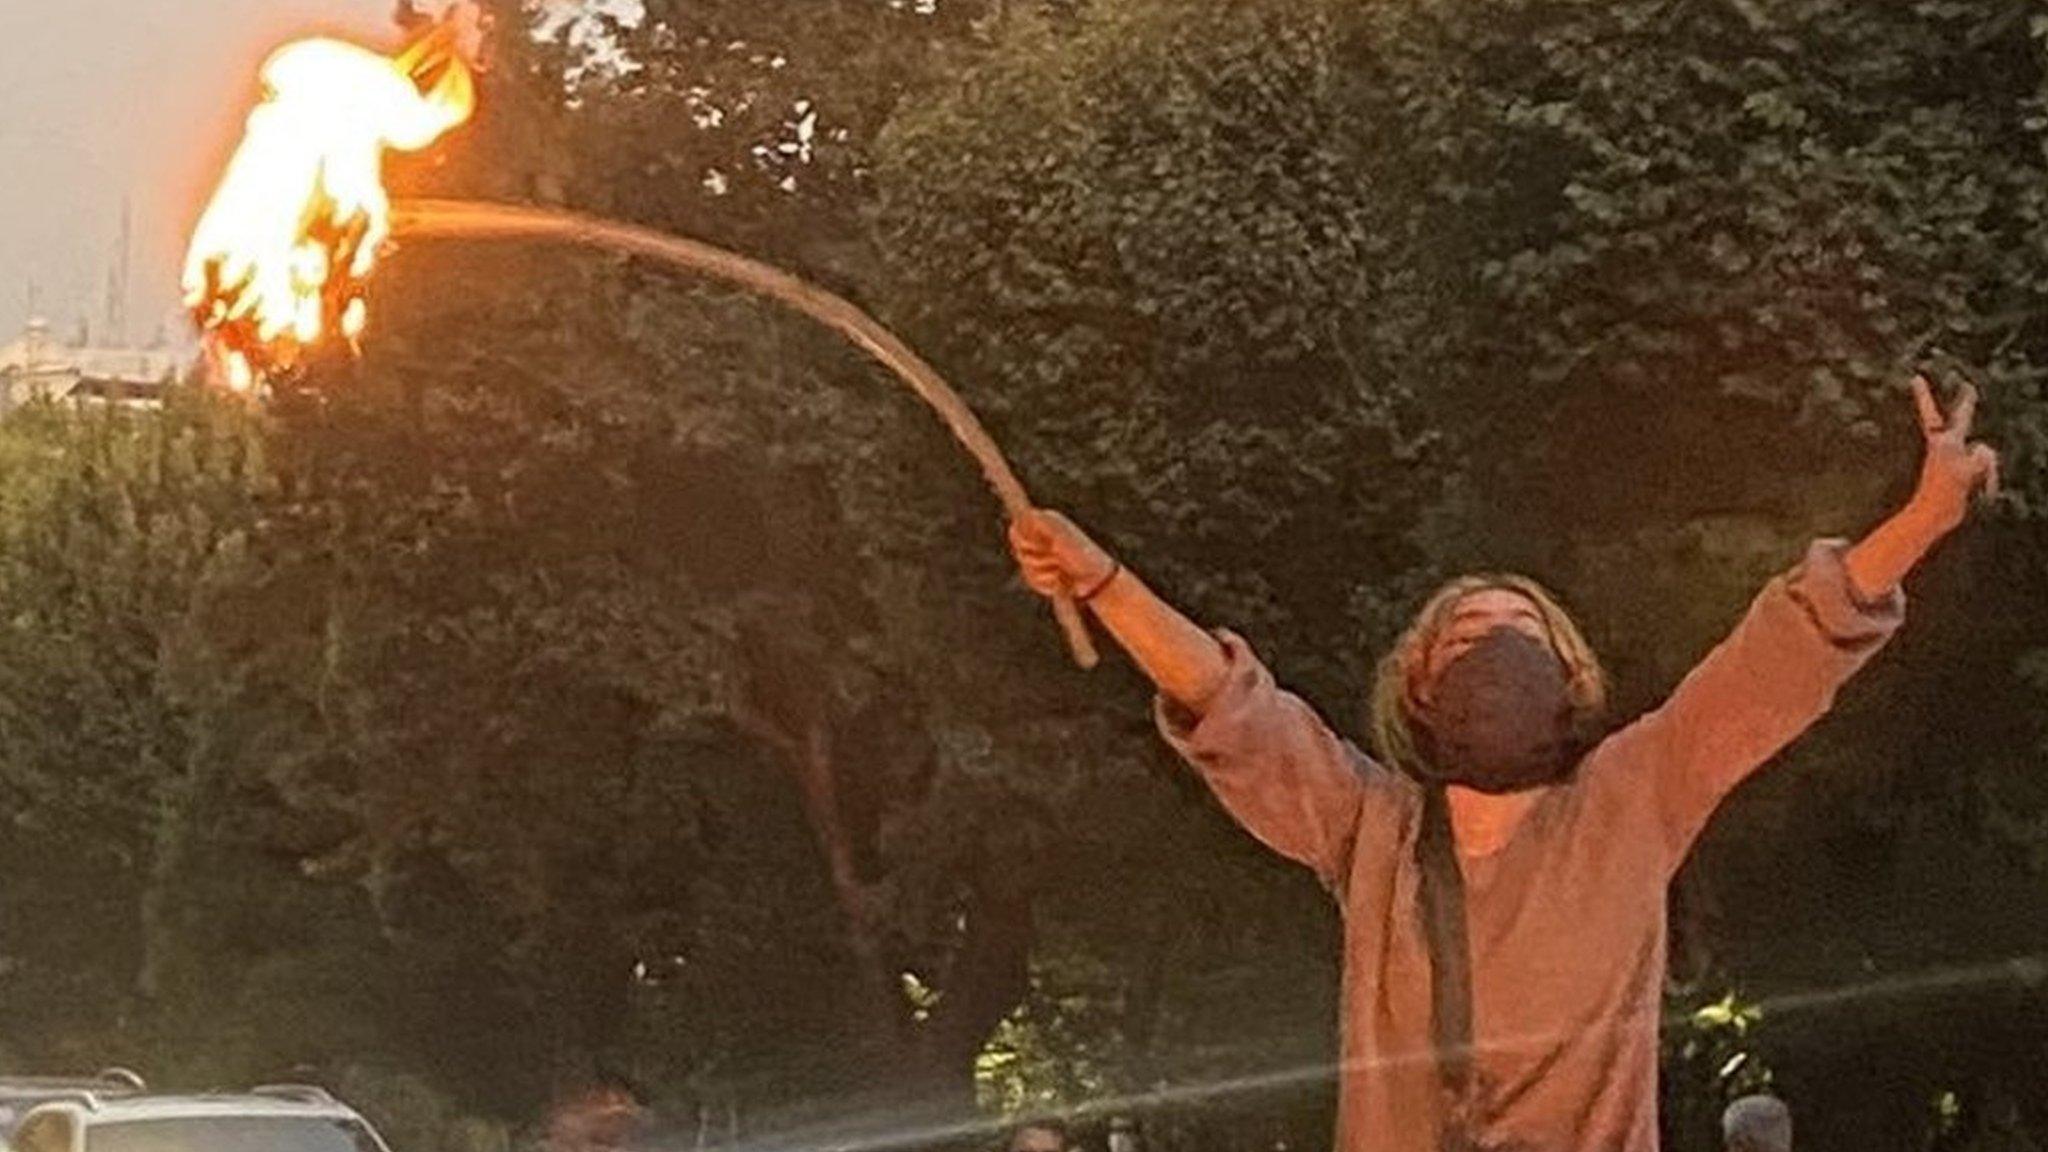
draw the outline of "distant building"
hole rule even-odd
[[[37,398],[79,403],[150,407],[160,404],[163,390],[178,379],[191,361],[189,355],[173,348],[110,348],[89,346],[84,340],[66,341],[52,337],[47,322],[35,318],[17,340],[0,347],[0,413]]]

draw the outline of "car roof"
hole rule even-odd
[[[96,1097],[89,1101],[67,1097],[54,1098],[28,1111],[64,1110],[79,1116],[90,1125],[169,1119],[227,1118],[263,1117],[361,1121],[360,1115],[346,1105],[332,1099],[241,1093],[170,1095],[166,1094]]]
[[[158,1118],[257,1116],[356,1119],[354,1110],[334,1100],[291,1099],[274,1096],[235,1093],[231,1094],[145,1095],[107,1098],[93,1112],[95,1123]]]
[[[79,1098],[85,1093],[97,1099],[138,1094],[145,1090],[139,1077],[122,1070],[110,1070],[94,1076],[0,1076],[0,1102],[31,1102],[44,1099]]]
[[[97,1107],[104,1101],[134,1094],[141,1090],[134,1086],[100,1077],[10,1077],[0,1078],[0,1133],[11,1131],[17,1121],[39,1108],[67,1102],[86,1107]]]
[[[0,1097],[14,1097],[73,1091],[114,1092],[135,1090],[101,1077],[33,1076],[0,1076]]]

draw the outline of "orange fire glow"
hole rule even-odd
[[[182,275],[185,301],[228,385],[243,391],[267,375],[292,368],[307,350],[338,335],[353,344],[369,321],[363,286],[390,232],[390,202],[381,177],[385,151],[420,151],[469,119],[475,107],[474,77],[465,58],[476,38],[473,9],[454,10],[394,59],[336,39],[309,39],[288,44],[273,54],[261,70],[266,97],[249,117],[246,132],[193,235]]]

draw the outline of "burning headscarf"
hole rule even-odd
[[[471,65],[480,35],[476,9],[461,3],[393,58],[333,38],[300,40],[276,50],[261,69],[265,98],[249,117],[245,134],[194,233],[182,272],[185,301],[227,383],[244,390],[268,373],[293,367],[308,349],[337,336],[353,342],[369,319],[363,285],[389,235],[391,206],[381,171],[386,151],[421,151],[471,117],[476,101]]]

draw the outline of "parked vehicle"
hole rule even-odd
[[[0,1102],[7,1101],[7,1085],[22,1084],[22,1099],[35,1101],[22,1108],[7,1130],[8,1152],[391,1152],[366,1119],[319,1087],[300,1085],[265,1085],[234,1093],[162,1094],[147,1092],[137,1079],[131,1084],[53,1080],[36,1086],[22,1081],[0,1081]]]
[[[92,1077],[27,1076],[19,1077],[0,1077],[0,1139],[8,1139],[19,1121],[26,1113],[41,1104],[62,1100],[104,1100],[145,1092],[146,1084],[140,1076],[126,1069],[109,1068]]]

